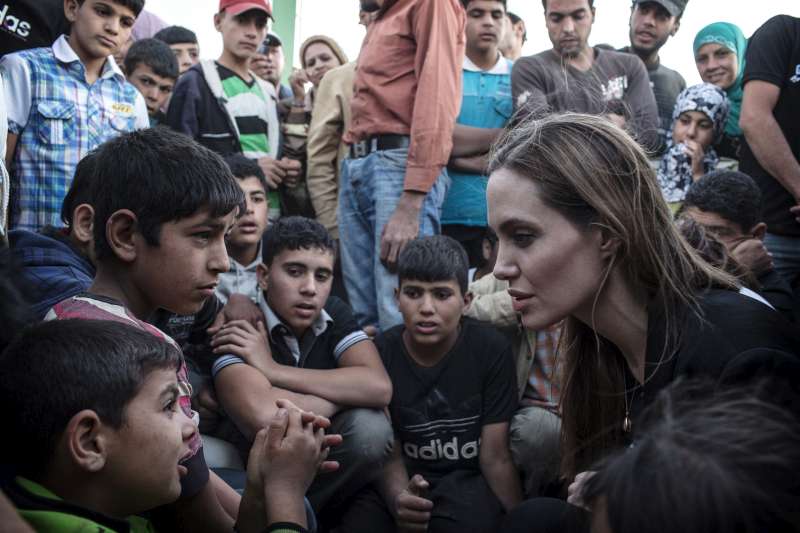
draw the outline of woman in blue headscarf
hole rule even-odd
[[[739,126],[739,122],[743,92],[743,80],[747,40],[739,27],[728,22],[716,22],[701,29],[695,38],[693,47],[696,64],[701,78],[704,82],[714,84],[726,92],[730,105],[730,109],[722,140],[714,146],[718,155],[739,160],[739,150],[743,134]]]

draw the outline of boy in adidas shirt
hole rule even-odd
[[[395,438],[393,454],[385,469],[377,491],[362,493],[345,519],[347,531],[392,531],[395,526],[401,529],[427,529],[428,533],[479,531],[490,531],[504,514],[521,501],[520,477],[511,460],[508,438],[509,422],[517,406],[515,371],[510,344],[492,327],[461,317],[471,298],[467,293],[467,252],[454,240],[445,236],[433,236],[412,240],[401,253],[398,264],[399,287],[396,294],[404,324],[388,330],[375,340],[395,390],[389,407]]]

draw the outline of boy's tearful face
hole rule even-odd
[[[227,238],[228,242],[237,247],[244,247],[259,243],[267,226],[269,209],[267,193],[258,178],[253,176],[242,179],[236,179],[246,198],[246,211],[237,221]]]
[[[70,45],[82,59],[96,59],[109,56],[116,53],[118,49],[128,43],[136,17],[135,13],[129,8],[109,0],[85,0],[80,6],[76,0],[67,0],[65,7],[65,15],[72,24],[69,40]]]
[[[322,311],[330,293],[333,278],[334,256],[330,250],[317,248],[294,250],[284,250],[274,257],[271,266],[259,265],[258,270],[259,286],[266,291],[266,300],[269,306],[292,330],[299,339],[315,321]]]
[[[138,241],[136,263],[133,273],[133,284],[140,293],[141,298],[151,309],[162,308],[180,315],[190,315],[200,311],[206,299],[212,296],[217,283],[218,274],[229,271],[229,262],[225,244],[225,236],[234,224],[236,210],[222,217],[211,217],[207,210],[201,210],[191,216],[175,221],[166,222],[162,225],[158,245],[152,246],[141,237]]]
[[[458,326],[468,301],[463,294],[456,280],[428,282],[408,279],[403,279],[397,292],[398,306],[402,315],[407,334],[413,343],[420,346],[448,345],[458,334]]]
[[[188,471],[180,463],[190,455],[189,441],[198,432],[194,422],[184,414],[178,403],[179,390],[174,367],[152,370],[144,380],[141,389],[126,407],[123,425],[110,433],[108,453],[104,473],[108,480],[109,492],[125,495],[125,501],[120,503],[120,514],[133,514],[175,501],[179,497],[181,490],[180,478]]]

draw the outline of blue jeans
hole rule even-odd
[[[374,152],[364,158],[344,160],[340,181],[339,203],[338,214],[342,268],[347,293],[356,318],[361,326],[376,325],[382,332],[402,322],[394,294],[398,278],[385,269],[380,260],[380,242],[383,228],[393,214],[403,190],[408,149],[394,149]],[[440,213],[449,180],[444,170],[426,197],[420,212],[419,235],[426,236],[440,233]]]
[[[787,282],[794,288],[800,278],[800,237],[794,237],[778,235],[767,232],[764,238],[764,243],[768,251],[772,254],[775,271],[782,275]]]

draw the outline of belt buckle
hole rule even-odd
[[[366,156],[369,154],[368,145],[367,141],[360,141],[353,144],[352,147],[353,154],[355,158],[361,158]]]

